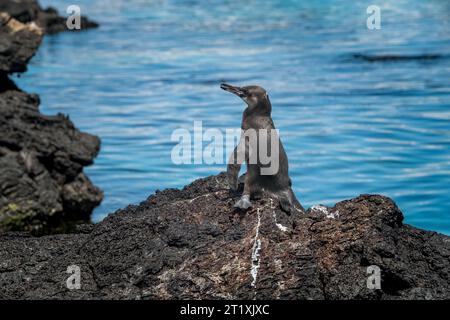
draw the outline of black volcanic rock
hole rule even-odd
[[[381,62],[381,63],[386,62],[401,62],[418,61],[416,62],[425,61],[431,61],[445,58],[445,56],[438,54],[424,54],[408,55],[388,54],[374,55],[362,54],[358,53],[351,55],[353,59],[374,63]]]
[[[3,74],[0,78],[4,78],[6,74],[10,73],[26,71],[26,66],[28,62],[33,56],[37,50],[41,42],[43,34],[42,29],[32,23],[23,24],[12,18],[8,14],[0,12],[0,75]],[[5,90],[4,85],[7,80],[5,79],[0,80],[0,92]]]
[[[377,195],[362,195],[354,199],[340,202],[331,208],[314,207],[305,214],[288,215],[280,210],[276,200],[266,199],[254,202],[254,207],[245,213],[234,210],[233,205],[238,197],[227,190],[225,173],[196,181],[181,190],[169,189],[155,194],[139,205],[120,210],[92,228],[82,228],[77,233],[36,238],[22,234],[11,233],[0,236],[0,299],[185,299],[189,298],[238,299],[450,299],[450,237],[404,225],[402,213],[391,199]],[[81,289],[70,290],[66,287],[67,269],[72,264],[81,268]],[[381,271],[381,289],[368,289],[368,266],[378,266]]]
[[[82,171],[83,167],[92,163],[99,150],[100,141],[97,137],[78,131],[67,117],[61,114],[54,116],[47,116],[40,113],[38,108],[39,102],[38,96],[11,90],[0,93],[0,230],[27,230],[39,233],[46,232],[60,228],[69,221],[88,220],[93,208],[102,201],[102,192],[89,181]]]
[[[52,34],[64,31],[79,31],[77,30],[69,30],[66,26],[66,17],[60,16],[56,9],[51,7],[44,9],[40,6],[37,0],[2,0],[0,3],[0,11],[7,12],[15,19],[23,23],[34,22],[44,29],[45,33]],[[82,16],[81,19],[81,30],[99,27],[98,24]]]
[[[78,131],[67,117],[61,114],[54,116],[47,116],[39,113],[39,97],[34,94],[28,94],[21,91],[8,76],[11,73],[24,72],[28,62],[36,52],[43,36],[43,30],[33,22],[22,23],[4,13],[0,13],[0,231],[11,230],[26,230],[37,234],[69,230],[75,221],[88,221],[92,211],[102,200],[102,192],[90,182],[83,172],[83,166],[91,165],[100,148],[100,138]]]

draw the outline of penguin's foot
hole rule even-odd
[[[246,210],[251,207],[252,207],[252,204],[250,200],[250,196],[248,195],[242,195],[242,197],[235,203],[234,207],[242,210]]]

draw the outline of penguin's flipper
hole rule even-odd
[[[237,191],[238,189],[238,177],[236,173],[235,175],[236,168],[232,168],[229,164],[227,172],[227,178],[228,184],[231,190],[233,191]],[[237,172],[239,172],[238,170]]]
[[[243,153],[245,153],[245,145],[244,147],[244,151],[241,144],[237,145],[234,150],[229,159],[227,166],[227,179],[231,190],[236,191],[238,190],[238,186],[240,182],[238,178],[240,169],[243,162],[244,156],[243,158]]]

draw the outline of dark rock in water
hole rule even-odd
[[[42,29],[33,23],[23,24],[12,18],[8,14],[0,12],[0,75],[3,74],[0,78],[4,78],[8,73],[21,72],[26,71],[26,66],[28,62],[33,56],[37,50],[41,42],[43,34]],[[6,79],[0,80],[0,92],[4,90],[4,86]]]
[[[353,58],[356,59],[368,62],[390,62],[413,61],[426,61],[437,60],[443,58],[443,56],[438,54],[429,54],[407,55],[397,55],[393,54],[383,55],[375,55],[357,54],[353,54]]]
[[[69,30],[66,25],[66,18],[59,15],[56,9],[50,7],[44,10],[39,4],[37,0],[2,0],[0,3],[0,11],[6,12],[8,13],[17,20],[23,23],[35,22],[44,29],[45,33],[52,34],[64,31],[79,31],[77,30]],[[81,19],[81,30],[99,27],[98,24],[82,16]]]
[[[102,200],[102,192],[90,182],[83,172],[83,167],[92,163],[99,150],[100,144],[99,138],[77,130],[68,118],[60,114],[56,116],[46,116],[39,112],[39,96],[21,92],[7,74],[25,71],[28,62],[37,50],[43,35],[42,29],[33,22],[22,23],[5,13],[0,13],[0,231],[11,230],[26,230],[38,234],[70,230],[75,221],[88,221],[92,211]],[[17,16],[23,19],[29,15],[22,13]]]
[[[77,233],[36,238],[20,234],[11,233],[0,236],[0,299],[75,299],[84,298],[107,299],[170,299],[205,298],[254,299],[450,299],[450,237],[404,225],[402,213],[391,199],[377,195],[362,195],[354,199],[340,202],[331,208],[316,205],[305,214],[288,215],[280,210],[277,201],[269,199],[255,201],[253,208],[245,213],[234,210],[235,196],[228,192],[225,173],[196,181],[181,190],[169,189],[155,194],[137,206],[130,206],[111,215],[91,229],[83,228]],[[68,267],[74,265],[81,269],[81,289],[69,290],[66,285]],[[381,289],[368,288],[369,266],[379,267],[381,274]]]
[[[56,116],[47,116],[40,113],[38,107],[40,98],[36,95],[32,95],[17,91],[6,91],[0,94],[0,230],[27,230],[37,233],[51,232],[67,228],[67,223],[79,220],[88,220],[93,208],[102,201],[102,192],[89,181],[82,171],[83,167],[92,163],[99,150],[100,141],[97,137],[78,131],[67,117],[60,114]]]
[[[37,20],[38,13],[42,10],[38,4],[37,0],[2,0],[0,4],[0,11],[6,12],[14,18],[20,22],[25,23]]]

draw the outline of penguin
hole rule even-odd
[[[272,106],[268,95],[265,89],[255,85],[240,87],[222,83],[221,88],[240,97],[248,105],[243,112],[241,127],[241,138],[230,157],[227,166],[227,179],[231,190],[237,192],[239,182],[244,182],[244,190],[239,200],[235,203],[234,207],[245,211],[252,206],[251,199],[258,199],[266,195],[271,196],[278,200],[282,210],[290,214],[295,212],[304,213],[304,208],[297,199],[291,188],[292,184],[288,171],[288,159],[271,116]],[[247,172],[239,178],[238,177],[241,166],[245,160],[247,167]],[[270,155],[271,163],[267,163],[267,155]],[[262,151],[266,151],[266,157]]]

